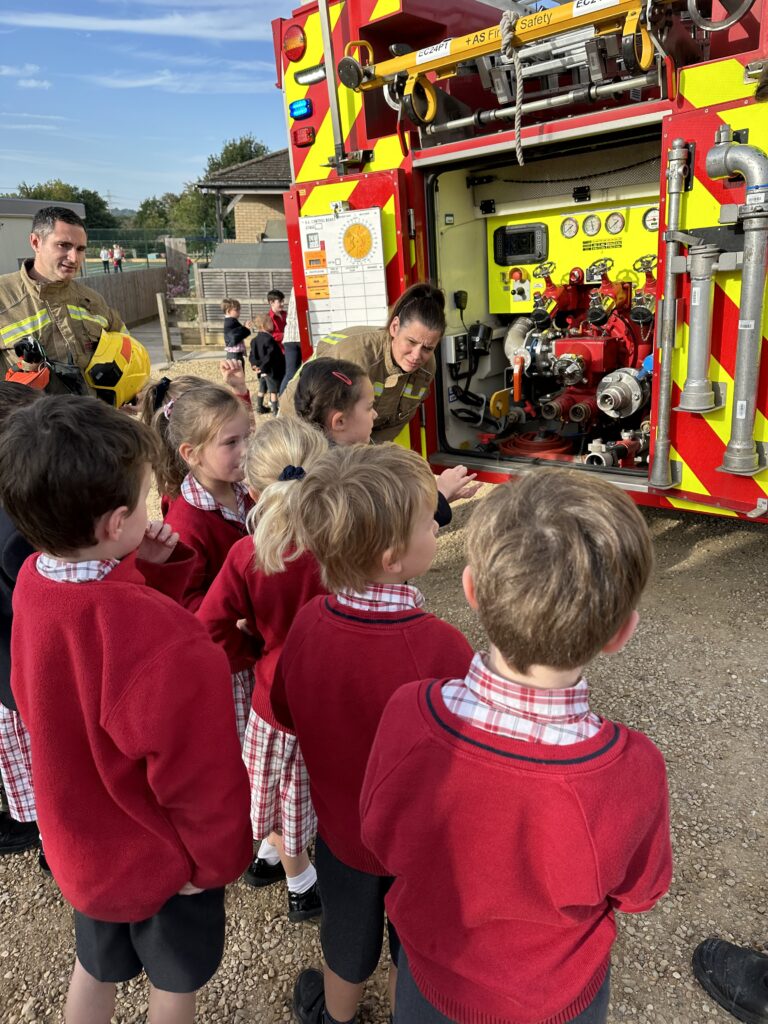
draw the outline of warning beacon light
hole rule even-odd
[[[313,112],[313,104],[311,99],[303,98],[289,103],[289,116],[294,120],[303,120],[312,116]]]

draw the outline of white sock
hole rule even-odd
[[[310,863],[308,867],[298,875],[294,876],[287,876],[286,880],[289,892],[296,894],[300,894],[306,892],[316,883],[317,875],[314,865]]]
[[[271,865],[276,865],[281,861],[276,847],[269,843],[267,839],[263,839],[259,848],[257,855],[258,858],[264,860]]]

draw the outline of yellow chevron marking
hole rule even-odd
[[[295,73],[309,67],[313,67],[321,63],[323,59],[322,37],[318,12],[309,15],[304,25],[307,47],[304,55],[299,62],[289,63],[284,73],[284,82],[286,110],[291,101],[305,97],[310,87],[299,85],[295,79]],[[336,24],[344,6],[343,2],[330,7],[329,14],[332,31]]]
[[[726,517],[736,517],[737,513],[729,509],[717,508],[711,505],[669,497],[667,499],[672,507],[682,510],[697,512],[706,512]]]
[[[400,145],[398,135],[390,135],[378,139],[374,146],[374,156],[367,168],[374,170],[388,170],[400,167],[404,159]]]
[[[378,0],[373,12],[370,17],[371,22],[398,12],[402,9],[400,0]]]
[[[694,107],[699,108],[741,99],[753,97],[757,83],[744,84],[744,65],[735,59],[731,58],[714,63],[683,69],[680,76],[680,92]],[[713,85],[716,81],[716,86],[713,92]]]
[[[397,254],[398,248],[398,240],[396,231],[395,210],[395,198],[393,194],[387,201],[381,210],[384,264],[386,266],[393,257]]]
[[[697,477],[693,471],[674,448],[670,447],[670,456],[672,460],[680,462],[682,466],[682,480],[680,485],[680,489],[697,493],[704,495],[710,495],[709,491]]]
[[[695,493],[706,495],[710,493],[684,461],[676,450],[672,446],[670,453],[672,459],[681,463],[683,471],[680,489]],[[701,503],[669,496],[667,500],[675,508],[683,510],[702,512],[714,512],[719,515],[730,517],[734,517],[738,514],[731,510],[714,508],[711,504]]]
[[[331,213],[331,202],[348,200],[358,182],[345,180],[315,186],[301,208],[300,216],[316,216],[327,215]]]

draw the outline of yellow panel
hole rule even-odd
[[[756,85],[754,81],[744,84],[744,65],[734,59],[726,59],[715,63],[683,69],[680,76],[680,91],[687,101],[697,108],[747,98],[754,96]]]
[[[401,10],[401,4],[400,0],[378,0],[370,19],[371,22],[384,17],[397,13]]]
[[[332,213],[330,203],[348,200],[358,182],[346,180],[327,184],[320,184],[314,187],[308,198],[301,207],[301,216],[320,216]]]
[[[682,466],[682,480],[680,486],[681,490],[697,493],[704,495],[709,495],[709,491],[701,482],[675,449],[671,446],[670,451],[670,458],[675,461],[679,462]]]
[[[382,231],[384,251],[384,261],[385,267],[396,254],[398,250],[398,242],[396,230],[395,209],[395,198],[393,194],[387,201],[381,211],[382,215]]]
[[[314,13],[309,15],[305,23],[304,30],[307,42],[306,50],[301,60],[290,64],[283,74],[286,105],[286,111],[289,104],[295,100],[304,98],[309,88],[298,84],[295,79],[295,72],[316,66],[323,61],[323,49],[319,13]],[[330,6],[329,15],[332,31],[336,24],[344,6],[344,2]]]
[[[690,501],[668,497],[669,504],[677,509],[696,512],[701,512],[714,514],[726,517],[737,517],[737,513],[731,510],[721,508],[717,508],[712,505],[708,505]]]
[[[404,158],[401,149],[399,137],[395,134],[378,139],[374,146],[374,155],[368,167],[372,170],[382,170],[395,169],[401,166]]]

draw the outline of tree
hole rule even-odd
[[[209,156],[203,176],[203,181],[227,167],[266,155],[269,151],[266,145],[249,133],[236,139],[226,140],[220,153]]]
[[[162,200],[152,196],[142,201],[134,219],[135,228],[141,228],[160,231],[167,231],[169,223],[169,210],[165,195]]]
[[[17,189],[16,197],[41,200],[50,200],[52,204],[59,202],[81,202],[85,207],[85,220],[88,228],[117,228],[119,223],[109,210],[106,202],[99,193],[88,189],[82,189],[57,179],[31,185],[24,182],[20,183]]]

